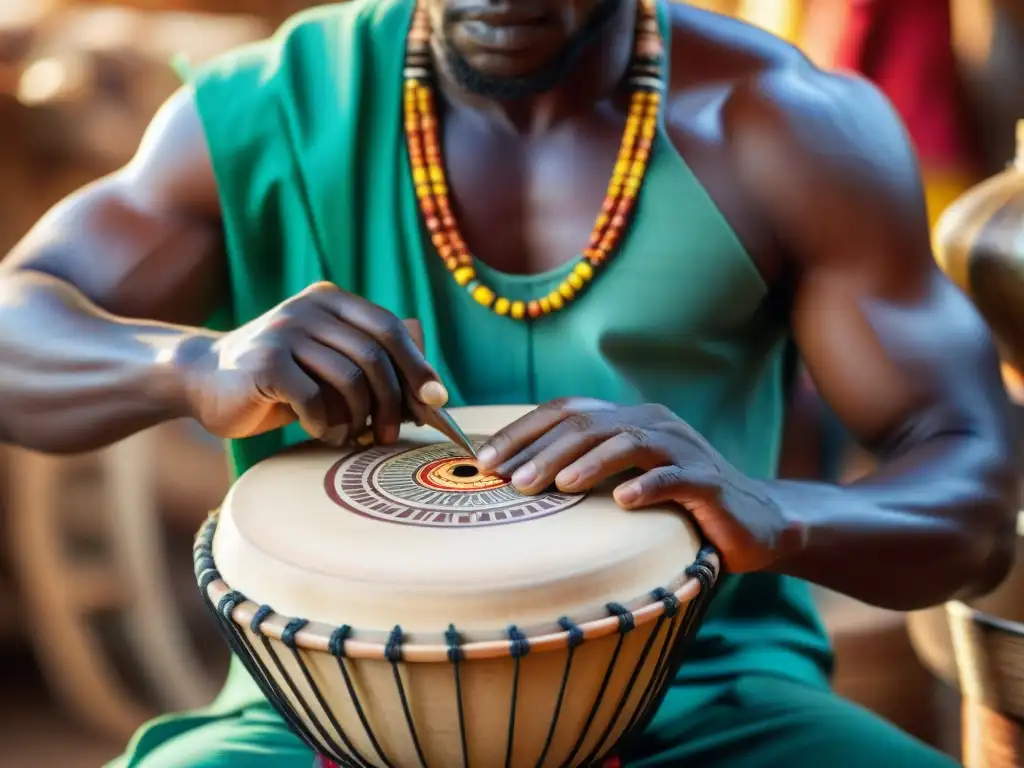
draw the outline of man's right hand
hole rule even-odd
[[[420,326],[412,321],[405,322],[378,306],[325,282],[315,284],[236,331],[217,337],[193,337],[181,346],[179,358],[184,376],[186,398],[193,414],[208,431],[225,438],[251,437],[297,420],[312,437],[335,443],[359,436],[370,419],[376,442],[387,445],[396,442],[403,419],[408,417],[404,397],[415,397],[432,406],[442,406],[449,396],[416,342]]]

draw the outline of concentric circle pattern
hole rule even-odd
[[[513,523],[557,513],[578,503],[585,496],[555,492],[532,496],[523,495],[501,477],[479,471],[473,461],[460,453],[457,447],[448,442],[412,448],[397,446],[376,446],[347,456],[332,466],[325,479],[326,492],[340,506],[358,514],[388,522],[433,527],[475,527]]]

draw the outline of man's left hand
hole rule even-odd
[[[592,399],[575,398],[552,401],[530,412],[495,434],[479,451],[480,468],[510,478],[513,485],[524,494],[537,494],[554,485],[563,492],[582,493],[624,471],[643,470],[643,474],[615,486],[614,498],[623,508],[634,509],[671,501],[683,506],[722,556],[728,570],[738,573],[768,569],[799,545],[798,529],[770,497],[768,483],[749,478],[728,463],[699,433],[664,406],[652,404],[629,407]]]

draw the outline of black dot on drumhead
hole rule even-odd
[[[478,472],[478,470],[475,466],[467,464],[461,464],[453,467],[451,471],[453,475],[462,478],[467,478],[475,476]]]

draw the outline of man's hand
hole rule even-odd
[[[683,506],[722,555],[727,568],[736,573],[764,570],[789,554],[791,548],[799,546],[799,532],[767,494],[768,485],[745,476],[725,460],[701,435],[662,405],[623,407],[603,401],[582,398],[552,401],[532,411],[495,434],[478,453],[481,467],[510,478],[514,486],[523,493],[539,493],[553,484],[565,492],[584,492],[620,473],[639,468],[644,474],[617,484],[613,496],[622,507],[632,509],[670,501]]]
[[[447,401],[447,392],[422,354],[418,324],[403,321],[384,309],[326,283],[318,283],[235,331],[219,337],[204,335],[183,342],[177,356],[184,372],[186,398],[195,416],[207,430],[222,437],[239,438],[263,433],[298,419],[310,436],[336,443],[358,435],[371,419],[375,440],[382,445],[396,442],[401,424],[406,419],[405,392],[435,407]]]

